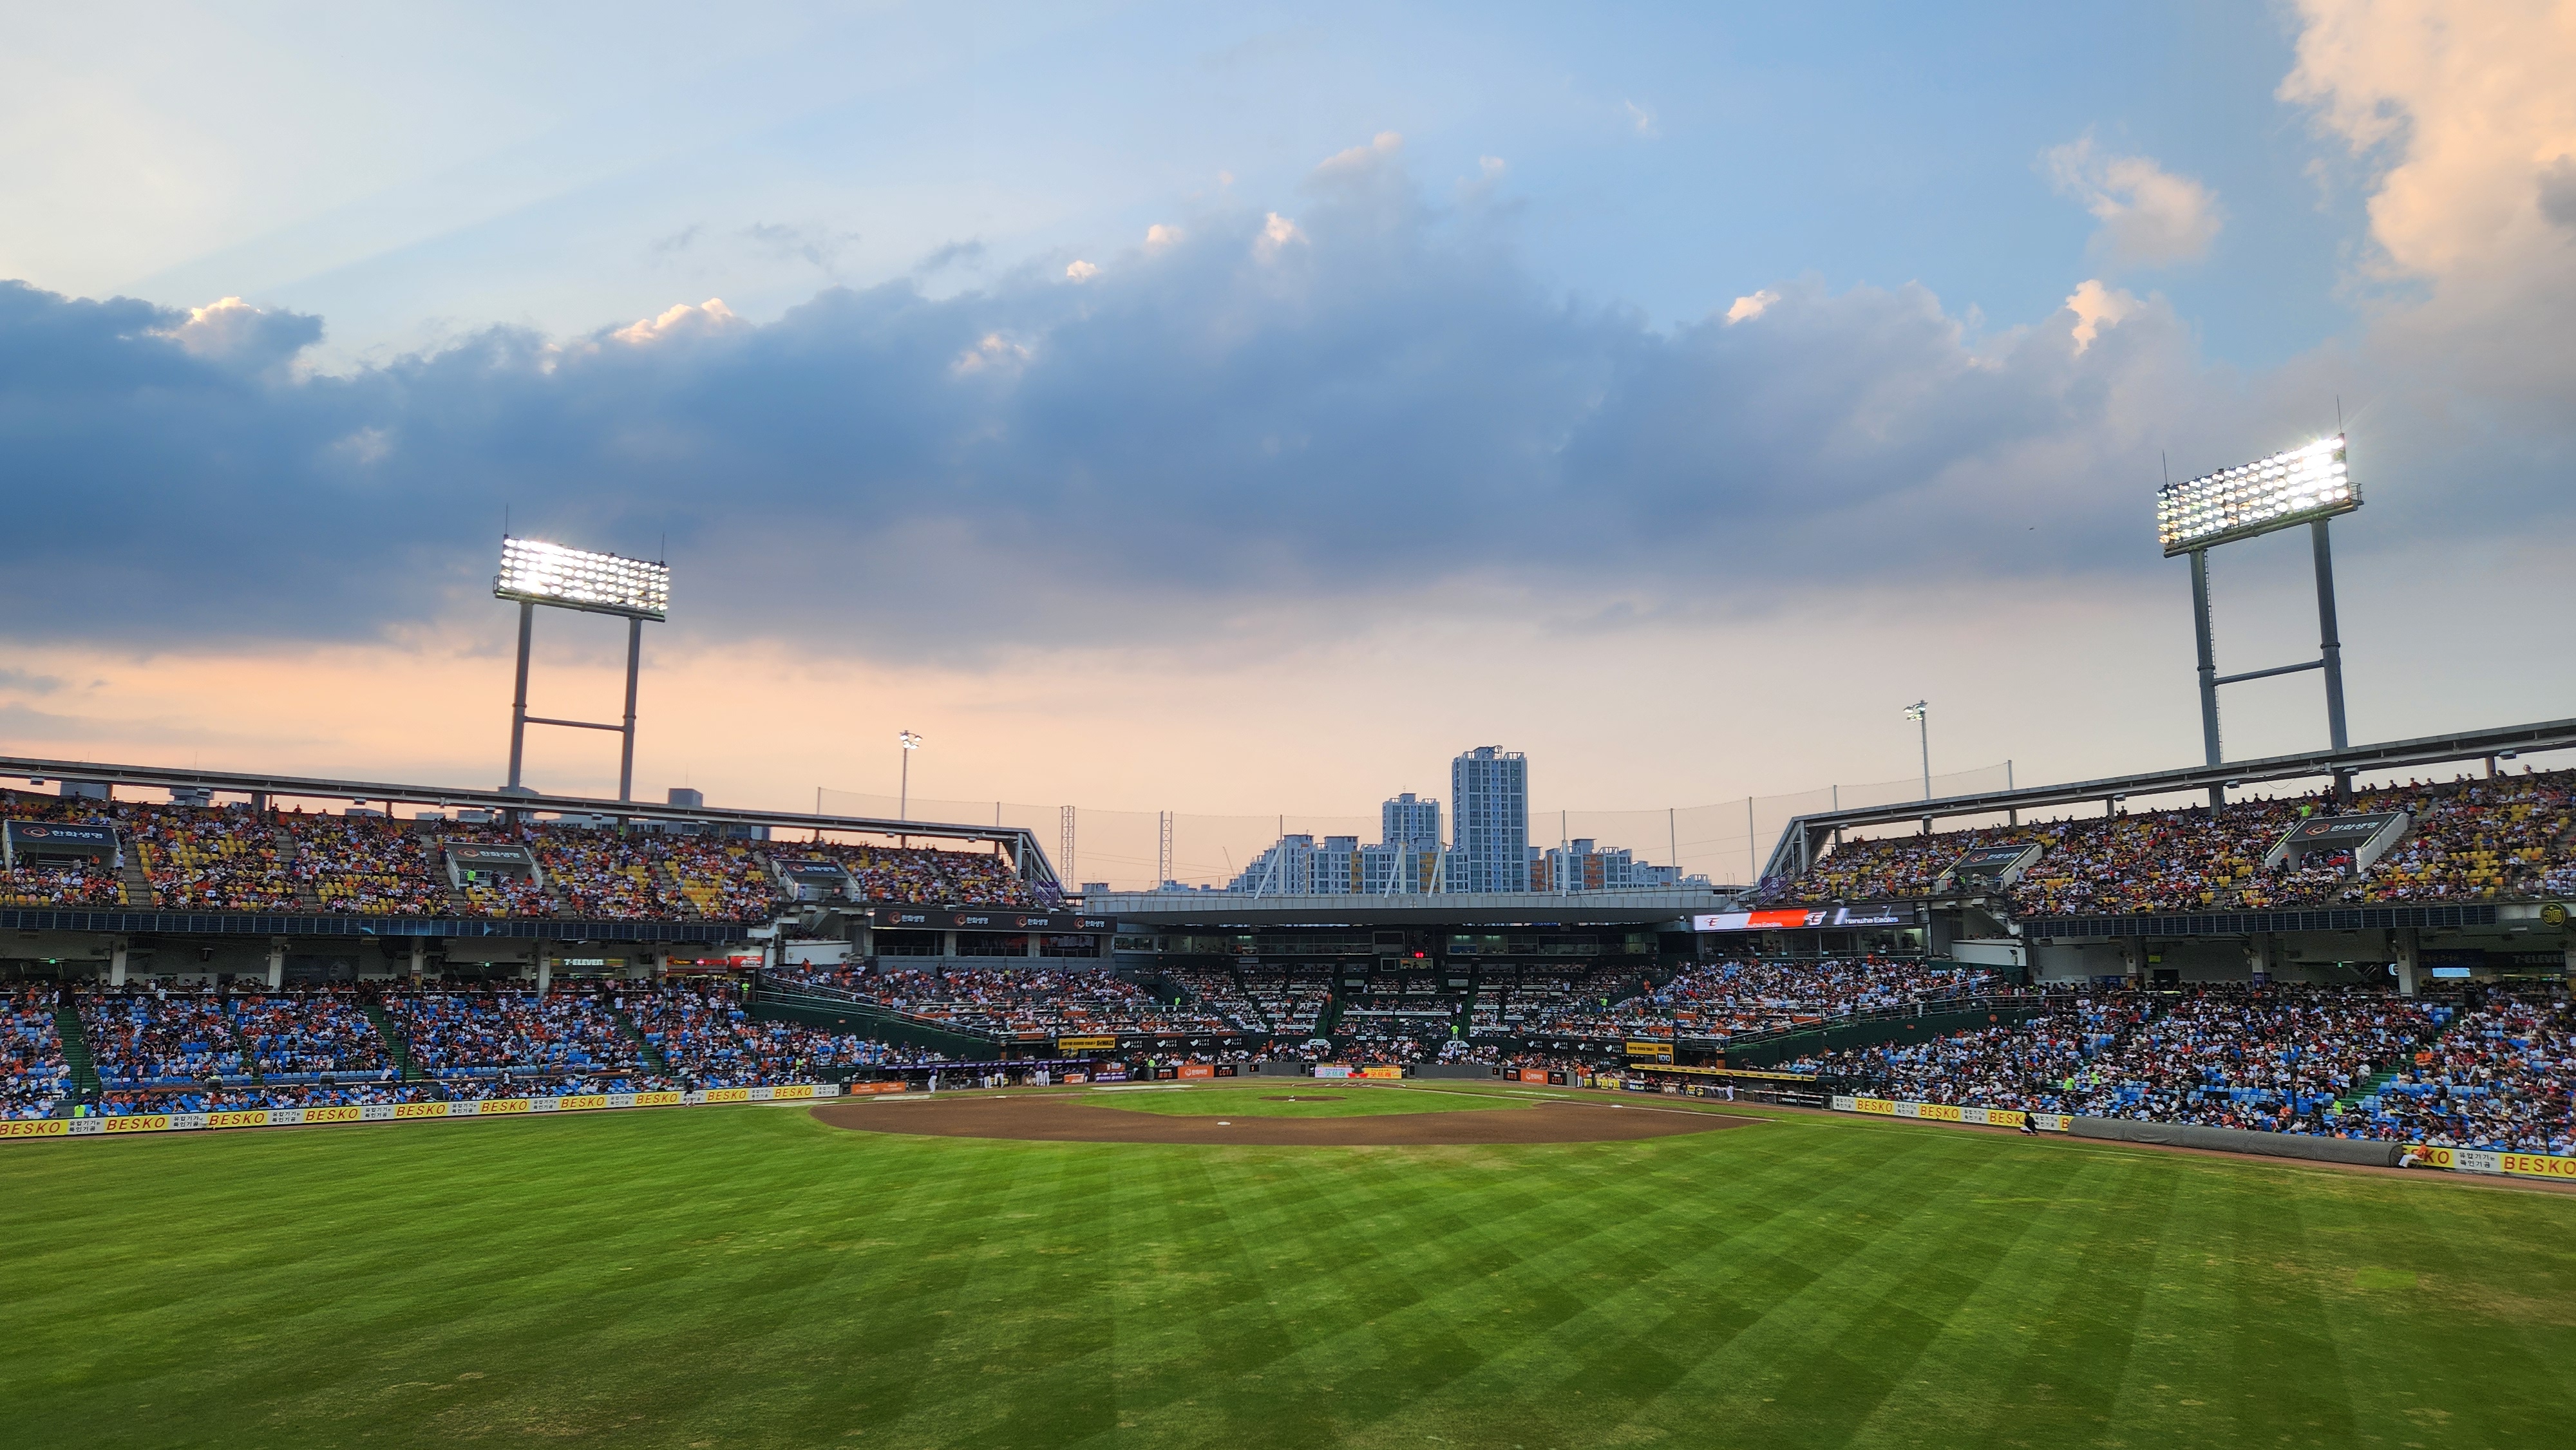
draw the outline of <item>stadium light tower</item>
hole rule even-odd
[[[1928,702],[1919,700],[1905,708],[1905,718],[1918,724],[1922,755],[1924,799],[1928,803],[1932,797],[1929,773],[1928,740]],[[1930,834],[1931,822],[1927,814],[1924,823],[1925,834]]]
[[[2259,460],[2160,488],[2156,520],[2165,558],[2188,553],[2190,560],[2199,687],[2206,764],[2217,767],[2223,761],[2217,689],[2224,685],[2315,669],[2322,671],[2331,748],[2340,751],[2348,746],[2329,531],[2331,517],[2359,509],[2362,499],[2347,470],[2346,439],[2341,433]],[[2319,659],[2225,676],[2215,673],[2206,551],[2213,547],[2304,524],[2310,528],[2321,641]],[[2224,786],[2210,787],[2210,805],[2215,810],[2224,804]],[[2348,790],[2349,774],[2338,771],[2334,776],[2339,797]]]
[[[907,729],[899,732],[902,765],[899,788],[899,819],[908,820],[908,774],[910,754],[924,744],[924,737]]]
[[[507,790],[522,791],[525,726],[533,724],[611,731],[622,735],[619,801],[631,800],[642,623],[667,620],[669,573],[667,563],[642,561],[505,535],[495,597],[517,602],[520,607]],[[534,609],[540,605],[625,618],[629,624],[623,721],[618,725],[534,717],[526,713]]]

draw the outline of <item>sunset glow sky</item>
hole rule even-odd
[[[502,529],[672,562],[673,621],[649,630],[638,792],[693,783],[718,804],[806,806],[817,788],[892,793],[900,728],[922,732],[916,795],[1149,810],[1365,813],[1396,790],[1445,794],[1449,756],[1487,742],[1528,751],[1538,806],[1658,809],[1914,773],[1908,701],[1930,700],[1935,771],[2012,761],[2023,784],[2192,762],[2199,747],[2184,566],[2156,552],[2155,485],[2332,432],[2340,405],[2367,506],[2335,531],[2355,740],[2576,715],[2566,643],[2576,519],[2576,3],[2307,0],[2277,7],[730,6],[22,7],[0,59],[0,577],[0,746],[10,753],[492,785],[504,767],[513,610],[489,594]],[[2304,537],[2215,554],[2221,667],[2250,670],[2315,651]],[[542,619],[539,712],[613,717],[623,633],[607,620]],[[2231,690],[2227,748],[2246,757],[2323,743],[2311,674]],[[531,781],[570,794],[614,789],[614,741],[559,731],[535,737]]]

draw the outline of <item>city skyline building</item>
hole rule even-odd
[[[1528,779],[1526,755],[1494,746],[1478,746],[1452,759],[1451,815],[1454,843],[1448,889],[1471,892],[1513,892],[1529,890]]]

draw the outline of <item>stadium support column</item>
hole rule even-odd
[[[524,736],[527,713],[527,693],[533,622],[533,602],[521,599],[517,646],[513,714],[507,782],[508,787],[515,791],[522,783]]]
[[[126,983],[129,963],[129,946],[121,938],[112,945],[108,986],[121,989]]]
[[[551,964],[546,950],[541,945],[534,953],[536,990],[539,997],[543,997],[549,989],[551,976],[550,969]]]
[[[267,959],[267,986],[274,991],[283,987],[283,976],[284,948],[282,943],[272,943],[269,948]]]
[[[424,973],[426,950],[426,940],[416,937],[411,940],[409,955],[409,977],[416,987]]]
[[[2417,996],[2420,958],[2420,934],[2417,929],[2403,928],[2391,932],[2396,979],[2401,996],[2411,998]]]
[[[623,802],[632,800],[632,778],[635,745],[642,617],[629,617],[629,644],[625,683],[619,799]]]
[[[2223,763],[2209,591],[2207,550],[2197,548],[2189,553],[2198,677],[2206,764],[2213,768]],[[2214,812],[2224,805],[2224,785],[2214,784],[2209,787],[2209,803]]]
[[[2348,748],[2348,741],[2341,666],[2339,632],[2333,580],[2329,526],[2331,520],[2321,517],[2311,523],[2314,568],[2321,641],[2321,660],[2331,748],[2339,752]],[[2338,802],[2349,803],[2351,772],[2337,771],[2334,778]]]

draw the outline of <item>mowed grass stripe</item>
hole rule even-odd
[[[2165,1443],[2545,1443],[2569,1393],[2570,1201],[1874,1123],[1786,1118],[1753,1130],[1624,1144],[1455,1149],[1230,1149],[912,1139],[826,1130],[799,1113],[758,1110],[58,1146],[0,1159],[0,1227],[15,1245],[0,1324],[18,1348],[0,1364],[0,1393],[25,1444],[819,1443],[1368,1445]],[[2415,1292],[2354,1288],[2356,1267],[2420,1275]]]

